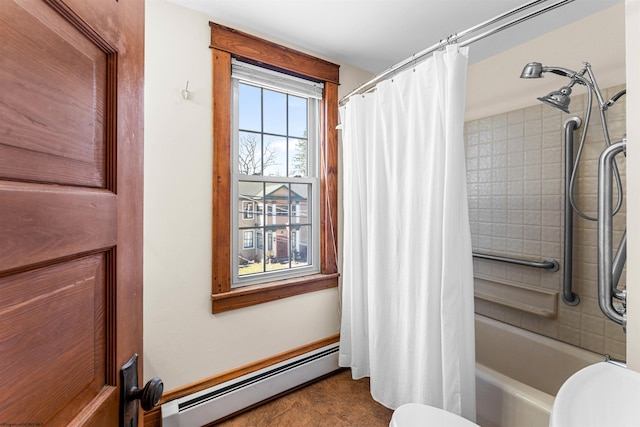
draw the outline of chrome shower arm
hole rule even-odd
[[[558,75],[570,78],[572,78],[580,73],[578,73],[572,70],[566,68],[553,66],[543,66],[541,69],[542,73],[546,72],[550,72]]]

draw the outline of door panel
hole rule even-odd
[[[0,412],[5,419],[29,423],[36,423],[54,419],[59,410],[70,405],[87,405],[104,386],[106,345],[105,290],[106,268],[105,255],[99,254],[10,276],[0,279],[0,346],[3,360],[0,369],[0,379],[13,390],[0,403]],[[30,411],[26,412],[24,402],[38,402]],[[20,370],[16,366],[28,366],[28,371]]]
[[[0,248],[1,269],[6,271],[23,268],[60,258],[80,255],[91,251],[102,250],[115,246],[117,240],[116,229],[116,205],[117,197],[110,191],[28,183],[4,182],[0,181],[0,204],[2,211],[0,227],[4,241]]]
[[[109,53],[104,51],[77,28],[44,3],[31,1],[27,5],[4,2],[0,16],[3,42],[0,46],[0,78],[8,87],[0,108],[0,114],[7,130],[0,145],[0,176],[4,178],[99,187],[105,187],[105,139],[112,136],[105,133],[113,128],[105,127],[109,116],[115,118],[114,103],[107,103],[107,95],[113,90],[110,77],[116,70],[109,66]]]
[[[134,353],[142,354],[142,189],[144,29],[144,0],[0,0],[0,215],[0,419],[1,423],[14,424],[112,426],[118,425],[119,369]]]

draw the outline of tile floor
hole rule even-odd
[[[369,392],[369,379],[352,380],[350,370],[343,370],[327,378],[239,415],[214,425],[224,427],[334,427],[342,426],[367,427],[388,427],[393,411],[374,401]]]

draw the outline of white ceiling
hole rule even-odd
[[[205,13],[212,21],[311,52],[339,63],[351,65],[373,73],[378,73],[449,36],[476,25],[502,13],[527,3],[527,0],[169,0],[177,4]],[[470,50],[470,62],[475,62],[549,31],[625,0],[575,0],[573,2],[475,43]],[[548,0],[543,5],[553,4],[557,0]],[[487,29],[471,35],[479,34]]]

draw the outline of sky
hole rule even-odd
[[[257,137],[263,134],[263,147],[273,152],[275,156],[273,163],[263,171],[263,175],[282,176],[287,176],[287,166],[291,161],[299,144],[297,144],[298,140],[306,138],[307,130],[307,100],[304,98],[246,84],[239,83],[239,120],[240,138]],[[289,175],[294,175],[293,167],[289,167]]]

